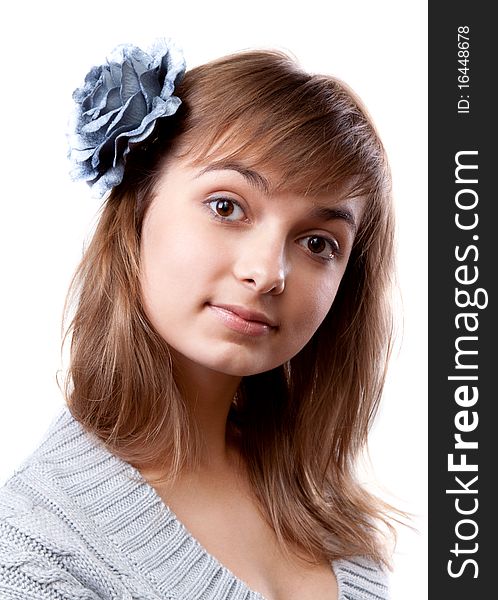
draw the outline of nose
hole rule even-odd
[[[234,274],[237,279],[257,293],[277,295],[284,291],[287,273],[285,250],[285,240],[280,240],[276,234],[269,232],[265,235],[253,236],[244,241],[243,246],[239,248],[240,251],[234,266]]]

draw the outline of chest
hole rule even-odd
[[[191,486],[176,485],[174,490],[155,488],[165,504],[169,507],[190,533],[221,565],[229,570],[249,588],[261,594],[267,600],[338,600],[337,584],[331,565],[326,562],[319,564],[312,564],[284,551],[273,530],[261,514],[249,490],[235,484],[226,489],[199,488],[194,491]]]

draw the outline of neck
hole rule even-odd
[[[175,379],[185,401],[189,407],[191,416],[194,420],[201,437],[203,451],[202,468],[215,469],[228,465],[232,454],[233,450],[227,438],[227,422],[229,410],[242,378],[238,376],[229,375],[212,370],[188,360],[184,357],[173,354]]]

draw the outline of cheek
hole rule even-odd
[[[162,218],[144,230],[141,247],[142,269],[150,281],[161,282],[165,285],[173,285],[185,278],[188,274],[204,258],[206,244],[201,232],[196,232],[191,223],[185,223],[183,219],[172,213],[169,218]]]
[[[290,325],[288,332],[297,353],[312,337],[327,315],[334,301],[340,282],[340,278],[328,278],[320,281],[309,281],[304,285],[295,290],[290,307],[293,314],[289,321]]]
[[[318,298],[316,303],[315,310],[317,318],[319,321],[319,325],[323,321],[333,305],[342,277],[342,270],[340,276],[324,283],[318,287],[317,294]]]
[[[311,324],[312,323],[318,327],[324,319],[329,311],[335,298],[342,276],[342,272],[336,276],[326,277],[309,282],[304,287],[299,295],[300,303],[302,307],[305,319]]]
[[[229,261],[229,249],[221,247],[213,231],[205,227],[205,223],[198,223],[194,217],[187,221],[174,215],[169,219],[162,219],[159,224],[155,223],[143,231],[141,246],[141,285],[146,308],[163,316],[172,316],[173,309],[179,313],[188,301],[200,302],[202,297],[210,291]]]

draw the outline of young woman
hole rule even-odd
[[[95,232],[75,275],[66,307],[71,315],[71,360],[65,388],[67,407],[54,422],[40,446],[0,490],[0,595],[4,598],[140,598],[310,600],[387,599],[385,572],[389,557],[384,533],[391,531],[389,508],[362,488],[355,476],[355,460],[364,446],[381,395],[391,340],[389,288],[393,265],[393,224],[389,171],[382,144],[361,102],[346,85],[330,76],[307,74],[283,52],[245,51],[187,71],[173,47],[158,47],[148,54],[132,47],[121,47],[106,65],[92,69],[75,97],[78,107],[71,144],[76,176],[87,180],[98,194],[107,193]]]

